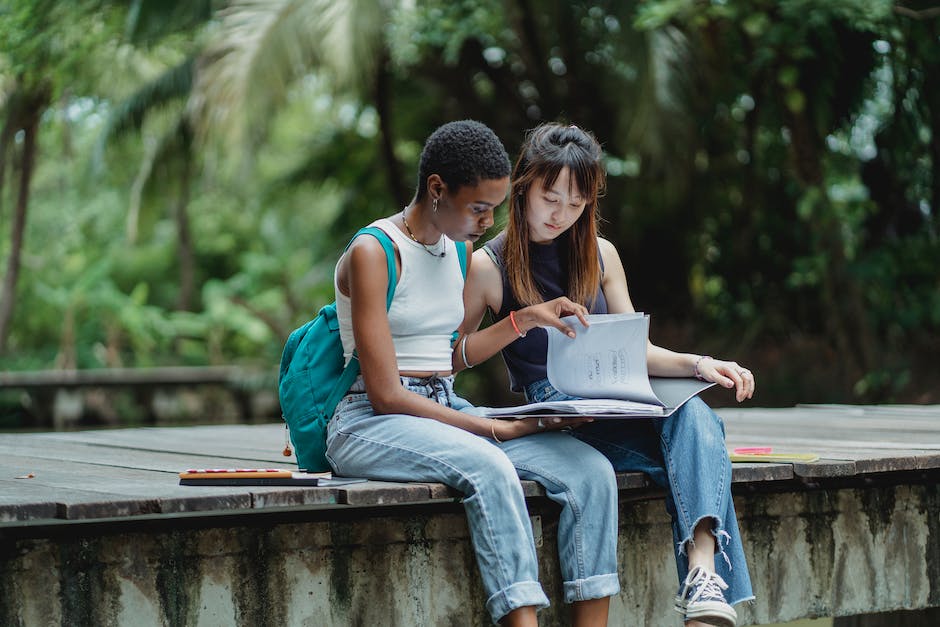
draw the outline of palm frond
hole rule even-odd
[[[133,0],[128,8],[125,24],[125,37],[134,44],[143,44],[152,43],[168,35],[196,29],[211,19],[214,4],[213,0]]]
[[[340,88],[345,87],[361,88],[370,84],[376,70],[379,51],[384,46],[387,35],[385,31],[391,12],[397,3],[391,0],[347,0],[337,4],[336,21],[326,33],[322,45],[321,59],[324,67],[330,72]]]
[[[130,191],[127,221],[125,226],[127,241],[132,244],[137,241],[140,229],[142,211],[145,206],[148,196],[153,200],[165,199],[167,181],[174,178],[172,172],[186,166],[192,151],[192,130],[188,120],[181,114],[173,125],[157,139],[145,143],[145,151]]]
[[[141,210],[143,199],[144,190],[147,186],[153,172],[153,166],[160,148],[161,141],[145,142],[145,150],[137,173],[129,191],[129,198],[128,209],[125,227],[125,233],[127,242],[132,245],[137,241]]]
[[[130,96],[115,106],[108,116],[95,147],[91,164],[94,171],[100,169],[104,162],[104,154],[108,143],[123,135],[140,131],[148,115],[168,106],[175,101],[179,101],[181,109],[192,90],[195,64],[195,57],[191,56],[178,65],[170,68],[153,80],[141,87]]]
[[[220,14],[221,21],[197,71],[197,85],[189,105],[200,135],[213,134],[226,141],[258,140],[265,135],[268,120],[287,97],[290,85],[296,80],[314,70],[329,75],[337,87],[353,88],[367,83],[374,70],[375,49],[384,41],[383,29],[388,9],[385,2],[357,0],[238,0]]]

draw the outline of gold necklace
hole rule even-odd
[[[439,253],[435,252],[426,244],[417,239],[410,227],[405,216],[405,209],[402,212],[402,219],[408,234],[413,241],[421,245],[430,256],[442,258],[446,256],[446,248]]]

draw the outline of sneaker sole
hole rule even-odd
[[[695,620],[720,627],[736,627],[736,614],[732,608],[717,607],[713,606],[689,610],[687,607],[684,612],[686,620]],[[674,609],[678,610],[678,606]]]

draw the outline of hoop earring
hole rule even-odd
[[[438,204],[439,200],[440,199],[436,198],[432,200],[432,212],[436,213],[438,210]]]

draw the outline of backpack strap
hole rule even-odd
[[[387,294],[387,310],[391,305],[397,281],[397,274],[393,244],[387,233],[380,228],[371,226],[360,229],[353,237],[347,245],[347,249],[359,235],[366,234],[374,236],[380,243],[385,251],[388,271],[389,282]],[[358,366],[358,356],[355,350],[352,358],[344,371],[337,389],[343,389],[342,395],[351,386],[353,381],[359,373],[359,368],[350,368],[355,362]],[[455,242],[455,246],[459,264],[463,278],[466,279],[467,273],[467,254],[466,245],[462,242]],[[452,346],[458,337],[457,330],[452,335],[451,342]],[[336,400],[338,404],[341,395]]]
[[[463,242],[455,242],[459,264],[464,280],[467,276],[467,257],[466,244]]]
[[[359,235],[366,234],[371,235],[377,239],[385,251],[388,271],[387,309],[390,308],[392,301],[397,281],[397,274],[394,249],[390,236],[383,230],[377,227],[369,226],[360,229],[351,239],[345,248],[347,249]],[[467,263],[464,258],[463,264]]]
[[[358,236],[362,234],[368,234],[374,236],[380,243],[385,251],[388,271],[389,283],[387,294],[387,308],[390,308],[397,280],[397,274],[393,244],[387,233],[379,227],[370,227],[361,228],[353,237],[347,245],[347,249]],[[467,275],[467,262],[468,264],[466,245],[462,242],[454,242],[461,271],[463,278],[466,279]]]
[[[467,277],[467,255],[466,244],[463,242],[455,241],[455,246],[462,275],[465,281]],[[456,330],[452,333],[450,342],[453,349],[459,337],[459,332]]]
[[[370,235],[376,238],[382,246],[386,255],[387,266],[388,270],[387,310],[391,305],[397,281],[397,274],[394,249],[391,239],[386,232],[377,227],[364,227],[355,234],[347,245],[346,249],[362,234]],[[353,382],[359,374],[360,370],[357,351],[354,349],[351,359],[344,369],[332,391],[325,405],[329,407],[335,407],[350,388]]]

